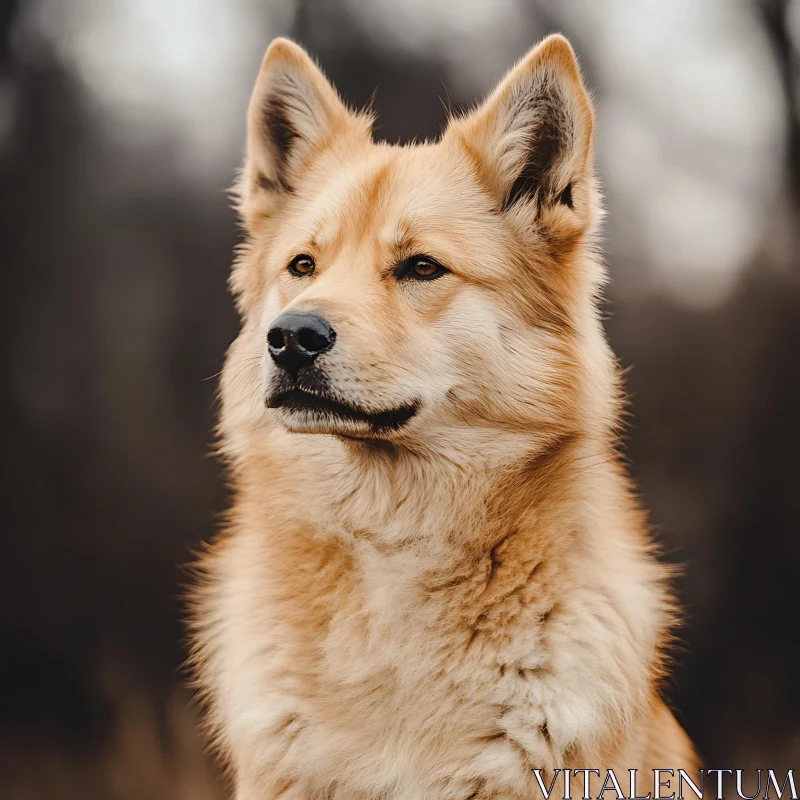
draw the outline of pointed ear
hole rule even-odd
[[[499,210],[512,216],[522,225],[536,225],[563,233],[576,233],[585,228],[591,217],[594,192],[592,131],[593,113],[590,99],[582,81],[576,57],[568,41],[561,35],[551,35],[534,48],[506,76],[486,101],[468,116],[453,121],[444,135],[457,139],[476,162],[480,179],[496,199]]]
[[[246,222],[252,214],[269,216],[288,194],[292,193],[312,157],[344,134],[370,137],[371,119],[348,110],[321,71],[301,47],[287,39],[278,38],[271,43],[265,54],[249,105],[247,124],[247,161],[239,190],[241,210]]]

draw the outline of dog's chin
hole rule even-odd
[[[378,410],[374,410],[317,392],[311,393],[298,388],[270,395],[267,399],[267,406],[273,410],[275,421],[290,433],[321,434],[333,435],[346,438],[370,440],[391,438],[399,431],[418,413],[420,405],[417,400]]]
[[[285,430],[290,433],[334,435],[350,439],[370,439],[381,438],[366,424],[320,414],[318,412],[292,409],[275,409],[274,420]]]

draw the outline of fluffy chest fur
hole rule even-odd
[[[287,797],[448,798],[534,795],[532,766],[548,769],[619,759],[630,746],[630,727],[650,712],[658,630],[665,624],[665,606],[652,565],[636,547],[604,542],[603,531],[587,528],[579,495],[588,485],[535,487],[517,472],[517,489],[508,490],[506,473],[501,493],[484,475],[474,475],[459,488],[470,507],[459,506],[448,481],[420,484],[410,501],[374,512],[387,528],[353,526],[353,511],[363,523],[373,475],[362,476],[361,486],[325,495],[325,481],[310,494],[284,486],[277,502],[246,492],[238,498],[236,527],[217,556],[213,605],[217,623],[207,632],[216,712],[225,748],[232,752],[239,779],[245,784],[294,787]],[[580,456],[570,445],[549,456],[554,482]]]

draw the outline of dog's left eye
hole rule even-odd
[[[440,277],[449,271],[433,259],[425,256],[415,256],[402,263],[397,272],[398,278],[412,280],[432,280]]]

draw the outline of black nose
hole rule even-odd
[[[269,353],[276,364],[294,372],[312,363],[316,357],[333,347],[336,336],[335,332],[327,321],[314,313],[288,312],[279,316],[270,326],[267,336]]]

